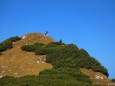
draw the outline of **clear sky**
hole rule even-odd
[[[0,0],[0,42],[7,38],[14,36],[21,36],[27,33],[35,32],[39,32],[43,33],[48,30],[49,31],[49,35],[53,37],[58,42],[61,38],[64,43],[72,43],[76,44],[79,48],[83,48],[88,51],[90,55],[96,58],[101,64],[107,68],[109,72],[110,78],[115,78],[115,0]]]

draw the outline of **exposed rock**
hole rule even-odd
[[[89,76],[89,78],[92,82],[94,84],[100,84],[104,86],[115,86],[115,83],[114,83],[105,75],[99,72],[94,72],[93,70],[84,68],[80,68],[80,71]]]

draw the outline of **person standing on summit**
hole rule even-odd
[[[46,37],[48,35],[48,31],[46,31],[45,34]]]

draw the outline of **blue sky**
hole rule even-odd
[[[21,36],[27,33],[36,32],[44,33],[47,29],[49,31],[49,35],[53,37],[58,42],[61,38],[62,39],[64,43],[72,43],[76,44],[79,48],[83,48],[88,51],[91,56],[96,58],[101,64],[107,68],[109,72],[110,78],[115,78],[115,27],[115,0],[0,0],[0,42],[7,38],[14,36]]]

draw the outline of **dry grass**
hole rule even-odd
[[[36,55],[32,52],[26,52],[21,50],[21,47],[26,44],[32,44],[38,42],[42,43],[47,44],[53,41],[55,41],[51,38],[46,36],[41,35],[43,34],[37,33],[33,33],[25,35],[25,38],[17,42],[13,43],[13,48],[2,53],[2,55],[0,55],[0,77],[4,76],[8,76],[21,77],[27,75],[38,75],[40,71],[43,71],[41,70],[52,68],[52,65],[45,62],[46,57],[45,55],[41,56],[38,56]],[[38,57],[42,59],[39,62],[37,59]]]
[[[92,82],[94,84],[100,84],[104,86],[115,86],[115,82],[114,84],[108,77],[103,74],[99,72],[94,72],[94,71],[90,69],[80,68],[80,71],[85,74],[89,76],[89,78]]]

